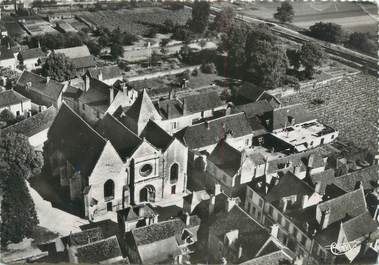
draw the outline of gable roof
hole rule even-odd
[[[241,152],[237,150],[231,146],[226,142],[222,139],[216,146],[207,159],[221,169],[226,172],[231,176],[234,176],[238,171],[241,165],[241,160],[242,156]]]
[[[75,233],[71,233],[67,236],[62,238],[63,241],[67,241],[68,246],[75,246],[88,244],[90,242],[97,241],[103,239],[103,234],[101,228],[97,227],[85,230]]]
[[[247,118],[255,117],[257,115],[264,115],[262,114],[269,112],[271,112],[275,109],[265,100],[261,100],[263,101],[258,101],[242,105],[238,105],[233,108],[233,111],[234,113],[243,112],[246,114]]]
[[[89,176],[97,161],[107,141],[89,125],[64,102],[63,102],[54,121],[51,126],[48,132],[48,140],[55,143],[56,148],[64,154],[66,159],[73,165],[76,170],[80,170],[83,176]],[[83,148],[84,145],[87,148]]]
[[[289,119],[291,116],[294,120],[295,124],[298,124],[310,121],[316,119],[316,117],[308,111],[306,110],[302,104],[295,104],[297,105],[292,105],[279,108],[274,110],[273,113],[273,119],[272,126],[273,130],[283,128],[287,126],[290,126]]]
[[[362,188],[357,189],[357,190],[344,194],[340,196],[327,201],[321,203],[316,206],[321,212],[325,212],[328,208],[330,210],[330,214],[328,222],[328,225],[332,224],[340,220],[341,220],[347,216],[354,217],[359,215],[363,213],[367,210],[366,205],[365,197],[364,196],[364,192]]]
[[[352,191],[356,188],[357,183],[360,182],[365,190],[370,190],[377,186],[377,182],[379,179],[379,166],[377,165],[373,165],[341,176],[336,177],[335,180],[334,184],[343,190],[347,192]]]
[[[109,140],[115,148],[118,153],[119,153],[120,157],[124,159],[131,156],[135,149],[142,143],[142,139],[135,134],[114,117],[108,113],[97,123],[96,129],[101,135]]]
[[[71,59],[84,57],[89,56],[91,56],[90,52],[87,46],[85,45],[83,45],[81,46],[72,47],[68,48],[56,49],[53,51],[57,54],[59,53],[64,55]]]
[[[29,89],[35,91],[52,99],[57,100],[61,94],[65,85],[51,79],[47,80],[46,78],[28,71],[23,71],[22,75],[20,77],[17,82],[17,86],[22,86],[25,93],[29,93],[26,91]],[[30,86],[27,90],[25,87],[29,85],[30,83]]]
[[[184,114],[189,113],[195,113],[200,112],[206,110],[210,110],[221,106],[224,105],[216,91],[212,91],[210,92],[191,95],[181,98],[181,100],[184,104],[185,105],[184,110]]]
[[[20,53],[23,59],[23,60],[34,59],[46,57],[46,55],[42,50],[41,48],[31,48],[33,49],[29,49],[21,50]]]
[[[30,100],[19,93],[13,90],[7,90],[0,92],[0,107],[3,107],[21,103],[22,102],[30,101]]]
[[[226,116],[194,125],[188,127],[180,131],[176,134],[189,148],[194,149],[203,147],[215,144],[225,137],[226,134],[231,133],[232,138],[236,138],[252,134],[252,130],[244,113],[235,114]]]
[[[3,133],[14,132],[24,134],[25,136],[30,137],[50,127],[54,120],[57,114],[57,111],[53,105],[46,110],[30,117],[19,122],[4,129],[3,128]],[[0,96],[1,98],[1,93]]]
[[[75,69],[89,68],[94,67],[96,66],[96,62],[94,58],[94,56],[90,55],[88,56],[87,56],[76,58],[71,58],[70,60],[72,63]]]
[[[76,254],[79,263],[99,263],[106,260],[119,257],[122,258],[122,253],[116,236],[113,236],[106,239],[101,240],[76,247]]]
[[[120,68],[116,65],[107,65],[109,66],[98,67],[91,69],[87,70],[89,75],[93,78],[99,79],[101,73],[102,76],[102,79],[105,80],[121,77],[122,77],[122,72]]]
[[[342,223],[341,225],[345,233],[348,240],[348,241],[352,241],[357,239],[368,234],[377,230],[378,228],[378,223],[375,222],[372,217],[368,211],[365,212],[347,221]]]
[[[146,138],[146,140],[156,147],[164,151],[167,149],[174,139],[174,137],[170,136],[168,133],[152,120],[149,120],[147,124],[143,130],[140,136],[142,138]]]

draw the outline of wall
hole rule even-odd
[[[10,69],[14,70],[16,65],[16,59],[14,58],[10,58],[12,59],[0,60],[0,67],[6,68],[10,68]]]
[[[195,69],[199,69],[201,65],[197,65],[195,66],[183,67],[178,69],[174,69],[165,71],[161,71],[152,73],[143,74],[136,76],[126,77],[125,80],[129,82],[144,80],[148,79],[157,78],[169,75],[174,75],[182,73],[188,70],[192,71]]]
[[[34,70],[41,67],[41,65],[39,65],[39,58],[34,58],[32,59],[28,59],[23,61],[24,65],[28,71]]]
[[[28,111],[31,110],[31,102],[29,99],[28,101],[22,102],[12,105],[10,105],[3,107],[0,108],[0,112],[4,110],[4,109],[8,109],[9,111],[13,113],[14,116],[17,116],[17,112],[19,112],[19,115],[24,115],[26,116]]]
[[[46,129],[41,131],[29,137],[29,141],[30,145],[34,148],[38,148],[42,146],[47,139],[47,133],[49,129],[49,128]]]

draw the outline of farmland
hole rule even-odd
[[[191,12],[189,9],[185,8],[178,10],[170,10],[156,7],[154,8],[140,8],[131,10],[127,9],[117,10],[119,11],[108,10],[92,12],[87,11],[75,13],[77,16],[89,22],[95,27],[103,27],[112,30],[119,28],[123,31],[138,35],[142,35],[148,32],[148,31],[151,26],[162,25],[166,19],[171,19],[174,23],[183,24],[191,17]]]
[[[377,85],[377,79],[373,76],[361,74],[351,77],[346,77],[338,83],[326,85],[317,89],[309,90],[297,93],[287,97],[282,97],[282,102],[286,105],[298,103],[303,103],[305,107],[311,111],[319,120],[332,127],[339,130],[341,139],[349,141],[362,148],[367,148],[373,152],[377,152],[377,122],[379,117],[377,109],[377,100],[378,96]],[[312,104],[313,99],[320,99],[324,101],[322,104]]]

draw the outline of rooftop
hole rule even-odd
[[[112,236],[112,237],[104,239],[76,247],[76,254],[79,263],[99,263],[106,260],[119,257],[123,258],[122,257],[121,250],[116,236]]]
[[[19,93],[13,90],[7,90],[0,92],[0,108],[12,105],[17,104],[28,101],[30,101],[30,100]]]
[[[309,111],[306,110],[302,104],[294,104],[296,105],[291,105],[275,109],[273,113],[272,129],[275,130],[308,122],[309,123],[316,120],[316,117],[312,115]],[[305,128],[309,127],[311,125],[306,125]]]
[[[33,48],[31,49],[27,49],[20,51],[20,53],[22,56],[23,60],[33,59],[46,57],[46,55],[42,50],[41,48]]]
[[[57,49],[53,51],[58,54],[58,53],[63,54],[69,58],[72,59],[84,57],[91,56],[91,55],[87,46],[86,45],[82,45],[82,46],[71,47],[69,48]]]

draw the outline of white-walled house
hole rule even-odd
[[[20,116],[20,115],[27,116],[31,109],[31,100],[25,97],[19,93],[13,90],[6,90],[2,92],[0,92],[0,112],[4,110],[5,109],[9,110],[15,117]]]

